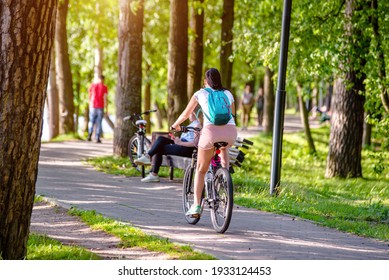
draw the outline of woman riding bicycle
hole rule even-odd
[[[205,74],[204,84],[205,88],[198,91],[194,94],[185,109],[172,126],[173,129],[180,130],[180,124],[184,122],[192,113],[198,105],[200,105],[204,115],[203,126],[198,145],[198,151],[197,164],[194,182],[194,203],[186,214],[189,216],[195,215],[199,216],[201,213],[201,199],[204,186],[204,177],[209,167],[214,150],[214,143],[223,141],[228,143],[228,146],[221,150],[221,155],[220,153],[222,167],[229,168],[229,160],[228,147],[234,144],[237,135],[237,131],[235,122],[233,117],[224,125],[215,125],[205,116],[209,116],[208,100],[208,96],[210,93],[206,88],[216,91],[217,90],[223,90],[227,97],[230,105],[231,113],[235,114],[234,98],[230,91],[226,89],[222,86],[221,77],[219,71],[214,68],[210,68]]]

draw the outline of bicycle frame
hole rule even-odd
[[[150,110],[139,114],[137,113],[124,117],[122,121],[130,120],[132,125],[137,128],[136,132],[130,139],[128,145],[128,155],[132,163],[133,167],[142,172],[142,177],[146,176],[145,175],[145,168],[143,165],[140,169],[134,162],[138,157],[139,158],[147,152],[145,149],[145,145],[149,145],[151,144],[150,140],[146,136],[146,129],[147,121],[142,118],[142,115],[147,115],[152,112],[156,112],[158,110]]]
[[[138,126],[138,131],[136,132],[139,145],[137,152],[137,154],[138,158],[142,156],[144,153],[144,145],[143,145],[146,132],[146,126],[147,122],[144,120],[137,120],[136,123],[137,128]]]
[[[204,178],[204,185],[203,196],[201,202],[201,213],[203,212],[205,206],[208,205],[211,210],[212,223],[215,230],[219,233],[224,233],[227,229],[231,220],[233,203],[233,191],[232,180],[229,171],[225,168],[221,167],[219,154],[220,152],[220,148],[229,145],[224,142],[217,142],[215,145],[214,155]],[[197,163],[197,150],[195,150],[192,155],[191,165],[186,169],[183,184],[183,208],[185,214],[193,202],[194,191],[193,178]],[[201,214],[199,215],[185,216],[186,220],[191,224],[195,224],[200,220]],[[181,131],[189,128],[187,127],[182,127]]]

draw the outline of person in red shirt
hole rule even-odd
[[[108,103],[107,99],[108,89],[104,82],[104,77],[105,76],[101,75],[98,82],[91,85],[89,89],[89,120],[88,137],[88,141],[91,141],[93,131],[95,124],[96,126],[95,137],[96,143],[102,143],[100,138],[102,130],[102,121],[104,114],[104,107],[108,113]]]

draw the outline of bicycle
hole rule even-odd
[[[143,155],[146,154],[151,147],[151,142],[146,136],[146,129],[147,121],[142,118],[142,115],[148,115],[153,112],[155,112],[158,110],[149,110],[138,114],[137,113],[124,117],[123,121],[131,120],[133,127],[134,125],[137,129],[134,135],[130,139],[128,145],[128,155],[132,164],[132,166],[142,173],[142,177],[145,177],[145,165],[140,166],[135,163],[135,160],[139,158]]]
[[[223,168],[220,163],[220,149],[229,145],[225,142],[214,142],[215,151],[210,165],[205,177],[204,189],[201,202],[201,213],[207,204],[211,211],[211,221],[216,232],[220,233],[224,233],[228,228],[231,220],[233,207],[233,182],[229,171],[227,168]],[[195,149],[192,155],[191,165],[186,168],[183,183],[183,193],[182,199],[184,215],[188,211],[194,201],[194,179],[196,170],[197,158],[197,149]],[[184,216],[189,224],[195,224],[200,220],[201,214],[199,216]],[[198,128],[181,126],[181,131],[185,132],[190,131],[197,133],[201,130]]]

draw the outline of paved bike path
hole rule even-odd
[[[53,199],[60,205],[68,208],[72,206],[87,210],[94,210],[106,216],[131,223],[150,233],[165,237],[176,242],[191,245],[195,248],[213,255],[220,259],[362,259],[389,259],[389,250],[388,243],[360,237],[319,226],[307,221],[296,219],[292,217],[274,214],[235,206],[230,227],[224,235],[217,234],[212,227],[209,211],[205,211],[204,215],[197,225],[190,225],[185,221],[181,207],[181,181],[177,180],[173,182],[163,178],[160,183],[141,183],[139,177],[131,178],[101,173],[81,162],[83,158],[112,154],[112,143],[94,144],[94,143],[78,141],[79,142],[52,143],[42,144],[39,165],[37,185],[37,193]]]

